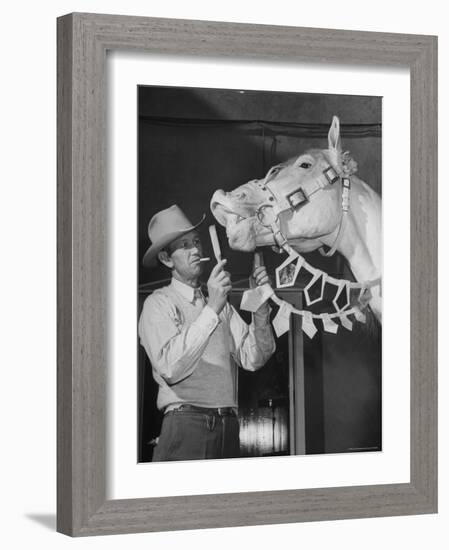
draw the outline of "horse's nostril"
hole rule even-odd
[[[242,191],[234,191],[230,193],[231,196],[236,199],[245,199],[246,197],[246,193]]]

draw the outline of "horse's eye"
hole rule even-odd
[[[302,164],[301,162],[300,168],[307,169],[309,169],[312,165],[312,164],[307,162],[303,162]]]

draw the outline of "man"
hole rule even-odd
[[[144,257],[144,266],[153,267],[159,261],[171,270],[172,279],[170,284],[153,292],[145,301],[139,322],[140,340],[152,364],[153,376],[159,386],[157,407],[165,412],[160,437],[153,456],[153,461],[238,457],[239,453],[239,427],[237,414],[236,363],[245,369],[253,371],[263,366],[275,350],[275,343],[269,319],[269,307],[265,304],[254,314],[249,327],[226,300],[232,288],[230,276],[224,269],[227,260],[222,260],[215,265],[207,282],[207,299],[200,290],[200,276],[203,269],[201,240],[196,229],[205,219],[193,226],[178,206],[175,205],[156,214],[149,223],[148,233],[152,243]],[[252,285],[261,285],[269,281],[264,266],[255,269],[252,275]]]

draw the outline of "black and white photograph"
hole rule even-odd
[[[444,235],[449,234],[449,188],[444,179],[448,149],[449,41],[445,3],[435,0],[409,6],[389,0],[334,2],[169,0],[165,2],[85,0],[7,3],[2,13],[2,215],[2,364],[5,375],[2,396],[2,540],[5,549],[86,550],[238,550],[310,547],[314,550],[389,550],[396,542],[409,550],[446,549],[449,515],[449,437],[443,421],[449,417],[449,346],[444,345],[449,294],[441,289],[449,271]]]
[[[140,85],[138,89],[138,315],[137,324],[138,368],[138,463],[153,462],[372,452],[382,451],[382,97],[370,96]]]

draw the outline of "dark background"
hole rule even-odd
[[[263,177],[271,166],[299,154],[312,147],[327,147],[327,135],[333,114],[340,118],[343,151],[348,149],[359,165],[358,175],[381,195],[381,127],[382,103],[380,97],[206,89],[139,86],[138,91],[139,121],[138,151],[139,181],[138,211],[139,260],[149,245],[147,230],[148,222],[155,213],[177,203],[195,224],[205,212],[207,216],[202,233],[206,255],[213,256],[206,227],[215,221],[209,210],[210,198],[216,189],[231,190],[251,179]],[[319,333],[311,340],[304,336],[306,434],[306,453],[345,452],[352,450],[379,450],[381,446],[381,330],[373,316],[369,316],[368,327],[355,323],[353,333],[340,329],[337,335],[324,333],[318,325]],[[146,460],[145,445],[159,433],[160,417],[154,405],[157,388],[152,385],[148,361],[140,348],[140,385],[139,390],[140,460]],[[242,379],[242,388],[247,387],[264,396],[262,406],[270,396],[270,384],[277,400],[285,393],[285,368],[275,365],[265,367],[249,382]],[[217,225],[223,251],[234,283],[246,279],[251,269],[252,255],[229,250],[223,228]],[[351,279],[352,275],[343,257],[338,254],[326,259],[316,252],[305,256],[311,264],[335,276]],[[139,265],[140,299],[170,275],[162,268],[148,270]],[[264,247],[264,259],[270,274],[285,258]],[[325,311],[329,304],[319,304],[319,311]],[[254,402],[255,395],[247,394],[248,403]],[[298,280],[299,288],[305,282]]]

